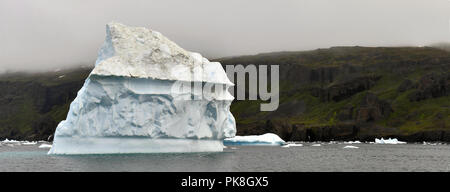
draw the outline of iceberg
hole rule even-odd
[[[99,51],[95,66],[70,106],[66,119],[59,123],[55,132],[55,138],[49,154],[94,154],[117,153],[204,152],[214,152],[223,151],[223,139],[234,136],[236,132],[236,122],[230,111],[230,106],[234,97],[228,92],[228,88],[234,85],[228,78],[220,63],[209,61],[198,53],[186,51],[160,33],[143,27],[130,27],[116,22],[112,22],[106,25],[106,38]]]
[[[387,139],[386,140],[382,138],[381,139],[377,139],[376,137],[375,142],[375,144],[406,144],[406,142],[398,141],[396,138],[392,139],[391,138]]]
[[[232,138],[230,138],[224,139],[223,144],[226,145],[273,145],[277,146],[284,145],[286,142],[279,137],[278,135],[271,133],[265,133],[267,134],[260,135],[240,136],[236,136]]]
[[[357,149],[360,147],[349,145],[342,147],[345,149]]]

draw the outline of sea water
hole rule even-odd
[[[392,145],[373,144],[323,143],[319,146],[314,143],[302,143],[302,145],[288,147],[274,146],[227,146],[223,152],[201,153],[118,154],[112,155],[47,155],[48,149],[37,147],[40,145],[0,145],[0,171],[198,171],[202,172],[213,171],[450,171],[450,145],[432,145],[414,144]],[[349,145],[359,148],[345,148]]]

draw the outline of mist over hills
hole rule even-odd
[[[444,42],[442,43],[437,43],[430,46],[433,47],[444,50],[449,51],[450,51],[450,44],[449,42],[445,43]]]

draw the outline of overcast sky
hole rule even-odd
[[[128,25],[148,27],[160,32],[187,50],[198,52],[209,58],[276,51],[295,50],[304,50],[344,45],[379,46],[387,46],[410,45],[421,46],[433,43],[450,41],[450,0],[271,0],[128,0],[124,1],[108,0],[85,1],[79,0],[0,0],[0,72],[7,70],[51,70],[84,64],[93,65],[99,49],[105,37],[105,24],[114,20]]]

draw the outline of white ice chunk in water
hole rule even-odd
[[[278,135],[271,133],[265,133],[267,134],[260,135],[240,136],[236,136],[232,138],[228,138],[223,141],[224,145],[284,145],[286,142],[279,137]]]
[[[377,144],[406,144],[406,142],[398,141],[396,138],[392,139],[391,138],[387,139],[386,140],[382,138],[381,139],[377,139],[376,137],[375,142]]]
[[[303,144],[293,143],[288,143],[288,144],[281,146],[284,148],[295,147],[299,147],[303,146]]]
[[[345,149],[357,149],[360,147],[349,145],[342,147]]]
[[[36,145],[37,143],[38,142],[34,142],[24,141],[26,142],[22,142],[21,144],[26,145]]]
[[[20,141],[14,140],[10,140],[6,138],[5,140],[1,141],[2,143],[9,144],[20,144]]]
[[[51,148],[52,146],[53,145],[47,144],[42,144],[37,148]]]
[[[350,144],[359,144],[362,142],[358,141],[347,141],[349,142],[345,142],[343,143]]]

